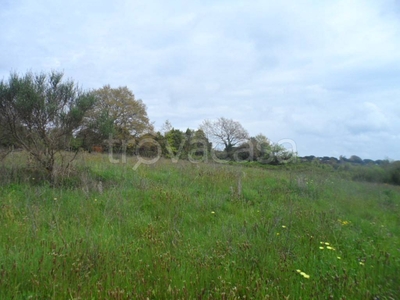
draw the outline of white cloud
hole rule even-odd
[[[347,127],[351,133],[356,134],[364,134],[370,132],[386,132],[389,124],[387,116],[381,111],[376,104],[372,103],[366,102],[358,110],[351,113],[349,120],[347,123]]]
[[[6,3],[0,10],[0,47],[2,51],[0,62],[0,77],[6,78],[10,71],[47,71],[53,69],[64,70],[67,77],[71,77],[87,88],[98,88],[105,84],[128,87],[147,104],[150,118],[159,126],[168,118],[177,129],[196,128],[203,119],[223,117],[238,119],[254,136],[261,131],[274,141],[284,138],[296,140],[300,155],[358,155],[362,157],[381,158],[387,156],[400,159],[396,146],[400,141],[400,109],[398,104],[400,99],[400,33],[399,4],[393,0],[287,1],[283,2],[255,0],[251,1],[145,1],[50,1],[20,0]]]

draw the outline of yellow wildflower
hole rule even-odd
[[[310,275],[309,275],[304,272],[300,272],[300,276],[301,274],[304,278],[309,279],[310,277]]]

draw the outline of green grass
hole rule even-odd
[[[396,299],[400,293],[400,187],[348,181],[334,173],[310,167],[297,170],[282,168],[265,169],[252,167],[208,164],[173,163],[163,159],[154,165],[141,165],[136,171],[132,170],[134,160],[125,165],[109,163],[107,156],[85,155],[76,160],[77,172],[68,184],[55,188],[37,182],[27,173],[14,183],[2,184],[0,192],[0,299],[379,299]],[[11,160],[2,167],[10,166],[17,168]],[[310,277],[306,278],[296,270],[300,270]],[[7,169],[12,175],[18,171]]]

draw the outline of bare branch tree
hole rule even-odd
[[[229,154],[236,145],[245,141],[249,139],[249,134],[238,121],[221,117],[216,121],[204,120],[202,124],[200,125],[200,129],[204,131],[208,138],[217,145],[223,145],[225,151]]]

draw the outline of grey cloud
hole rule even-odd
[[[389,124],[387,116],[382,112],[378,106],[373,103],[363,103],[362,107],[354,111],[350,116],[346,126],[351,133],[356,135],[363,134],[370,132],[383,132],[387,130]]]
[[[399,153],[394,146],[399,143],[400,121],[400,88],[398,82],[400,75],[400,36],[399,5],[394,1],[356,1],[300,2],[295,0],[283,2],[255,0],[251,1],[145,1],[85,1],[53,2],[26,0],[10,2],[0,10],[0,46],[2,53],[0,60],[0,78],[7,77],[10,71],[47,71],[53,69],[65,70],[66,76],[77,80],[84,88],[97,88],[105,84],[116,86],[127,86],[146,103],[151,120],[159,127],[168,118],[177,129],[196,128],[204,118],[211,119],[223,116],[236,119],[254,135],[262,132],[275,141],[284,138],[296,140],[300,155],[356,155],[374,158],[392,157],[400,159]],[[375,140],[384,141],[375,146]]]

